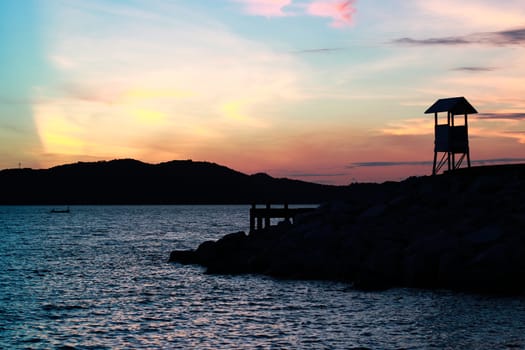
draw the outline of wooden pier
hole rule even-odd
[[[293,221],[296,215],[311,211],[317,208],[290,208],[286,202],[283,207],[272,208],[270,203],[263,207],[259,207],[258,208],[256,204],[252,204],[250,211],[250,232],[261,229],[270,227],[272,217],[273,218],[278,218],[283,219],[289,221]]]

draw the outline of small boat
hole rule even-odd
[[[64,209],[60,209],[54,208],[49,212],[51,213],[70,213],[70,211],[69,206]]]

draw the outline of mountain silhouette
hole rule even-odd
[[[150,164],[131,159],[117,160],[68,164],[40,170],[28,169],[8,169],[0,171],[0,204],[186,204],[227,204],[272,203],[318,203],[334,199],[342,198],[347,187],[324,185],[283,178],[274,178],[266,174],[248,175],[214,163],[188,160],[178,160],[157,164]]]

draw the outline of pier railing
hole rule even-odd
[[[261,229],[270,227],[272,218],[277,218],[282,219],[293,222],[295,216],[300,214],[314,210],[316,208],[289,208],[289,206],[286,202],[282,207],[271,207],[271,204],[266,204],[265,207],[259,207],[258,208],[256,204],[252,204],[250,211],[250,232]]]

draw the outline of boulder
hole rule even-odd
[[[201,243],[195,252],[197,263],[206,266],[217,257],[216,241],[206,241],[202,243]]]
[[[505,244],[500,243],[489,247],[481,252],[476,256],[466,265],[462,279],[464,289],[493,293],[519,292],[523,290],[524,286],[522,271],[515,268],[508,255],[508,250]]]
[[[404,254],[403,265],[403,284],[413,287],[434,287],[439,285],[439,280],[444,277],[439,275],[441,259],[448,252],[458,247],[459,243],[455,237],[442,232],[431,236],[421,235],[407,247]]]
[[[379,290],[389,288],[396,285],[399,285],[402,274],[401,263],[403,256],[403,250],[404,246],[399,242],[390,240],[382,240],[373,246],[370,252],[362,262],[358,269],[355,279],[354,284],[356,288],[367,290]]]
[[[190,264],[194,264],[199,263],[199,262],[195,253],[195,251],[191,250],[176,250],[172,251],[169,258],[169,262],[175,262],[180,263],[185,265]]]
[[[480,228],[480,229],[465,236],[465,240],[474,245],[483,244],[493,243],[501,239],[503,235],[502,228],[497,224],[493,224]]]
[[[471,250],[462,248],[460,244],[450,247],[445,251],[443,251],[439,258],[437,274],[437,285],[446,288],[456,288],[462,284],[462,277],[464,274],[465,266],[469,259]]]

